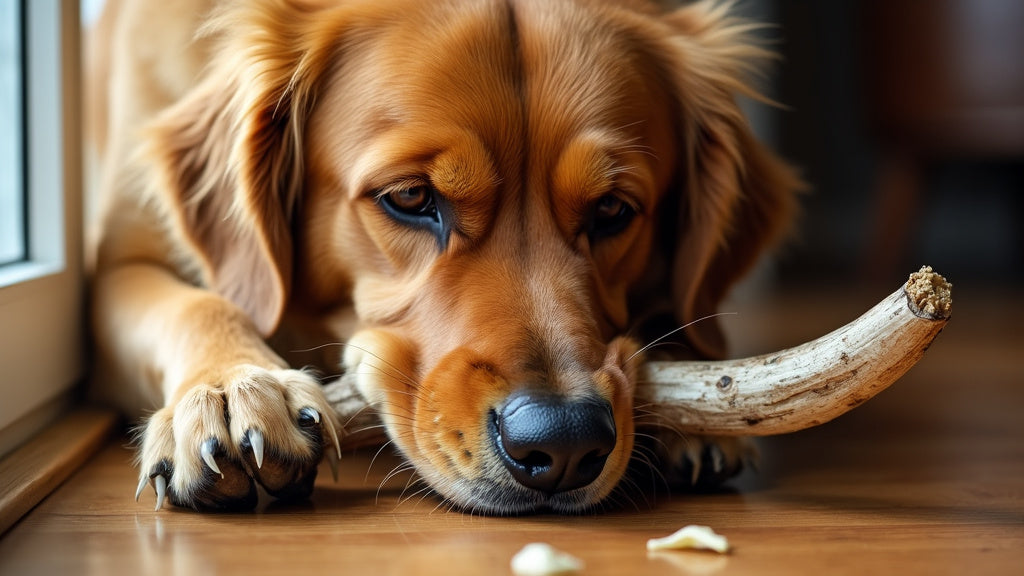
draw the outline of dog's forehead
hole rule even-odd
[[[463,2],[423,2],[412,8],[415,16],[389,18],[369,31],[361,31],[341,52],[333,87],[320,95],[320,114],[310,128],[321,166],[334,167],[352,197],[428,170],[421,168],[445,152],[456,151],[454,165],[462,161],[465,169],[446,173],[475,176],[467,186],[450,186],[473,194],[485,190],[551,191],[552,178],[563,171],[568,151],[579,151],[582,143],[593,153],[569,155],[578,184],[569,187],[600,195],[602,188],[588,184],[613,180],[607,175],[648,175],[642,188],[657,191],[671,168],[656,159],[672,157],[671,106],[654,58],[641,38],[647,31],[636,25],[650,16],[623,12],[620,8],[592,9],[574,3],[542,0],[467,0]],[[573,213],[594,199],[580,194],[571,199],[562,193],[562,216]],[[623,159],[640,148],[646,158],[615,166],[608,158]],[[593,158],[589,168],[578,163],[581,158]],[[562,217],[567,229],[572,227],[571,217]],[[478,215],[490,211],[481,205]]]
[[[651,96],[658,92],[660,80],[654,65],[655,59],[641,40],[644,33],[634,26],[634,20],[642,16],[610,8],[597,9],[591,3],[551,2],[543,0],[521,0],[517,11],[518,47],[524,82],[524,97],[533,131],[564,137],[582,131],[606,130],[627,131],[636,123],[642,124],[651,118]]]
[[[544,148],[562,146],[579,133],[602,130],[638,133],[651,118],[651,94],[658,91],[659,80],[648,55],[643,55],[638,30],[617,9],[546,0],[469,0],[462,2],[425,2],[419,4],[417,18],[396,18],[371,46],[368,67],[378,73],[357,81],[363,95],[375,99],[376,118],[411,124],[446,122],[472,130],[500,157],[519,158],[530,151],[520,149],[526,142],[535,151],[550,152]]]

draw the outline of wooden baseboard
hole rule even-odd
[[[118,417],[114,411],[88,407],[76,407],[19,448],[0,460],[0,486],[4,487],[0,495],[0,534],[4,533],[22,517],[54,490],[101,448],[117,425]]]

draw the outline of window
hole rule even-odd
[[[0,2],[0,124],[3,128],[0,132],[0,175],[0,265],[23,260],[25,256],[24,197],[22,179],[22,89],[23,85],[20,72],[22,59],[21,8],[19,3],[7,0]]]
[[[83,372],[81,231],[80,140],[78,104],[79,36],[78,4],[73,0],[0,0],[0,232],[0,400],[0,455],[7,452],[55,416]]]

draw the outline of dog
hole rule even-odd
[[[747,79],[770,55],[751,36],[752,26],[730,14],[730,5],[708,1],[667,9],[641,1],[558,0],[249,0],[109,1],[89,52],[90,110],[102,197],[92,286],[97,388],[132,414],[151,411],[139,429],[139,493],[149,484],[176,506],[202,510],[244,510],[256,505],[259,489],[284,500],[309,497],[320,461],[348,432],[323,395],[322,383],[343,373],[356,376],[360,391],[379,413],[389,439],[432,491],[454,508],[486,514],[576,513],[604,506],[636,467],[692,482],[721,481],[743,464],[743,440],[671,437],[634,400],[638,363],[655,355],[719,358],[726,345],[713,313],[731,287],[789,228],[800,183],[795,171],[755,139],[736,101],[739,96],[759,97]],[[682,325],[677,344],[641,352],[641,346]]]

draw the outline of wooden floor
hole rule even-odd
[[[513,519],[486,518],[445,511],[432,498],[400,500],[402,484],[377,492],[378,482],[394,463],[377,460],[367,477],[368,457],[346,458],[343,482],[335,485],[324,471],[309,505],[280,507],[265,503],[252,515],[201,515],[168,508],[154,513],[152,492],[134,502],[135,474],[122,439],[116,440],[0,539],[0,575],[61,574],[193,575],[234,573],[343,574],[508,574],[510,557],[527,542],[544,541],[582,558],[588,574],[1024,574],[1024,306],[1012,303],[1013,293],[992,294],[957,285],[953,320],[921,363],[891,389],[855,411],[819,428],[764,441],[762,470],[744,474],[728,493],[666,497],[625,510],[584,517],[537,516]],[[794,344],[840,325],[883,296],[885,291],[846,299],[833,295],[736,305],[741,314],[727,320],[743,352],[766,351],[768,346]],[[644,541],[693,523],[709,525],[729,538],[735,549],[726,556],[695,552],[647,554]]]

